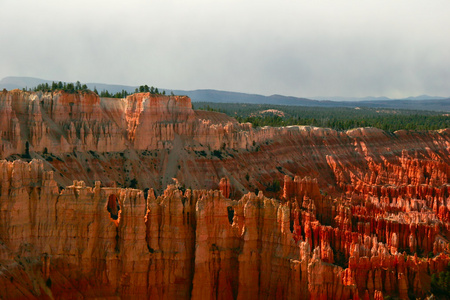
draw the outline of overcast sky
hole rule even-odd
[[[0,78],[8,76],[28,76],[52,80],[92,82],[133,85],[146,84],[169,89],[216,89],[268,95],[279,94],[303,97],[322,96],[386,96],[395,98],[427,94],[435,96],[450,96],[450,0],[421,1],[413,0],[373,0],[289,1],[277,0],[251,1],[241,0],[211,1],[170,0],[158,1],[136,0],[129,1],[59,0],[40,1],[32,0],[0,0]]]

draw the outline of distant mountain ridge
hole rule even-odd
[[[383,97],[375,97],[371,96],[363,97],[343,97],[339,96],[333,97],[325,97],[321,96],[315,97],[310,97],[310,99],[319,100],[341,101],[375,101],[396,100],[430,100],[443,99],[447,99],[449,98],[438,96],[421,95],[417,96],[412,96],[405,98],[397,99],[399,98],[392,98],[381,96]]]
[[[375,107],[397,109],[428,110],[450,112],[450,98],[435,96],[423,95],[401,99],[391,99],[387,97],[364,97],[360,98],[348,97],[314,97],[315,99],[302,98],[298,97],[279,95],[264,96],[264,95],[242,93],[209,89],[201,89],[189,91],[183,90],[174,90],[158,87],[160,91],[172,92],[179,95],[186,95],[190,97],[193,102],[209,102],[232,103],[267,104],[306,106],[333,107]],[[12,77],[4,77],[0,82],[0,89],[5,89],[10,90],[14,89],[31,88],[36,86],[41,83],[52,83],[52,80],[47,80],[30,77]],[[97,83],[85,83],[92,91],[95,87],[98,91],[107,90],[112,93],[116,93],[125,90],[130,93],[134,92],[137,86]]]

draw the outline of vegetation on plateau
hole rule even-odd
[[[60,90],[64,91],[68,93],[85,92],[91,91],[86,84],[81,84],[79,80],[75,83],[69,83],[58,81],[60,82],[44,83],[40,84],[35,87],[30,89],[24,88],[24,91],[36,91],[48,92]],[[112,93],[106,90],[103,90],[99,93],[95,87],[93,92],[101,97],[112,98],[124,98],[131,94],[132,94],[123,89],[120,92]],[[165,91],[160,92],[158,89],[152,86],[150,87],[147,85],[142,85],[136,88],[134,92],[137,93],[148,93],[158,95],[165,95]]]
[[[403,129],[410,130],[434,130],[446,128],[450,128],[450,114],[441,112],[397,109],[373,108],[363,107],[359,108],[331,107],[312,107],[257,104],[223,103],[198,102],[194,104],[196,109],[221,112],[235,118],[240,122],[250,122],[254,127],[271,126],[309,125],[313,126],[331,128],[337,130],[346,130],[361,127],[375,127],[387,131],[392,132]]]

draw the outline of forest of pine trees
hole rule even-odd
[[[431,111],[373,108],[368,107],[355,109],[356,108],[334,107],[315,107],[293,106],[260,104],[224,103],[202,102],[196,102],[196,109],[221,112],[235,118],[241,123],[250,122],[254,127],[273,126],[271,127],[297,125],[306,125],[330,128],[337,130],[346,130],[361,127],[375,127],[390,132],[403,129],[410,130],[435,130],[439,129],[450,128],[450,117],[447,113]],[[277,109],[282,115],[271,113],[261,113],[271,109]]]
[[[49,92],[53,91],[62,90],[68,93],[85,92],[91,91],[86,84],[81,84],[79,80],[75,83],[69,83],[58,81],[60,82],[45,83],[39,84],[35,87],[30,89],[24,88],[23,91],[36,91]],[[112,93],[106,90],[103,90],[99,93],[95,87],[94,88],[93,92],[101,97],[110,98],[124,98],[131,94],[132,94],[123,89],[120,92]],[[156,95],[165,95],[165,91],[160,92],[159,89],[152,86],[150,87],[147,85],[141,85],[140,87],[135,89],[135,93],[148,93]]]

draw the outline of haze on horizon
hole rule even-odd
[[[361,97],[366,96],[383,96],[399,98],[424,94],[450,97],[450,40],[448,36],[450,25],[450,2],[443,0],[428,1],[410,0],[379,0],[259,1],[174,1],[146,1],[142,0],[122,1],[64,1],[0,0],[0,41],[0,78],[8,76],[28,76],[52,80],[92,82],[131,85],[147,84],[164,88],[190,90],[206,88],[267,95],[280,94],[302,97],[333,96]]]

